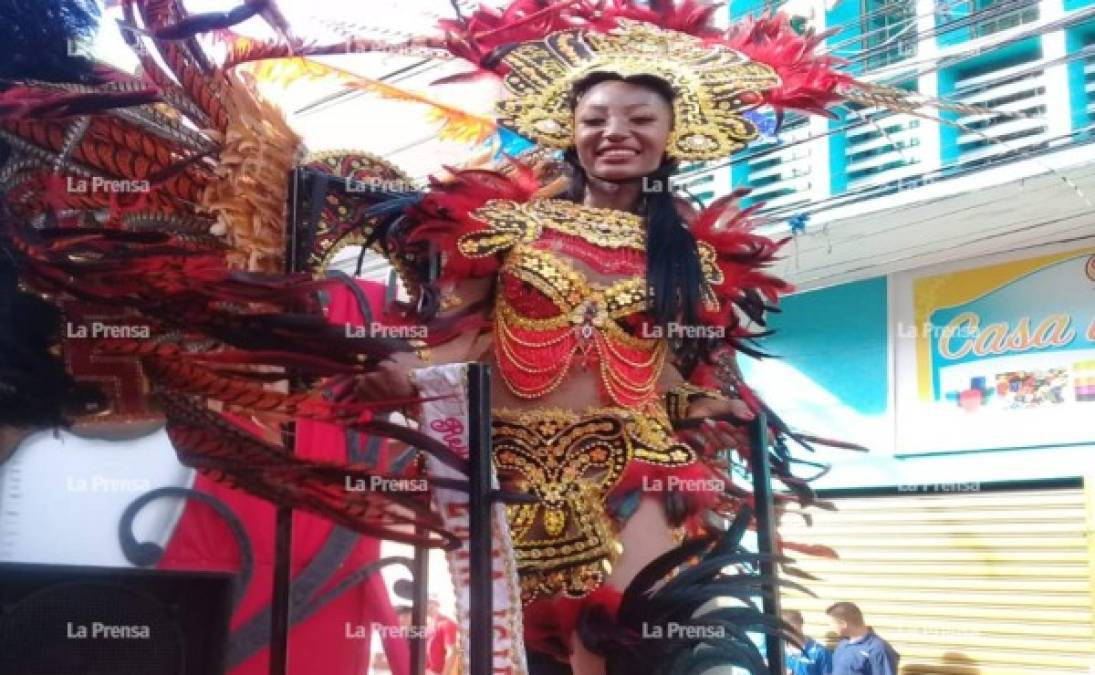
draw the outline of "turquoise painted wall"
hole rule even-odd
[[[830,192],[834,195],[845,193],[847,187],[847,135],[845,131],[840,131],[829,136],[829,172]],[[842,109],[836,113],[837,117],[828,121],[830,130],[842,127],[847,124],[847,112]]]
[[[1088,126],[1092,121],[1086,110],[1088,100],[1085,90],[1085,59],[1077,59],[1067,63],[1067,68],[1070,97],[1070,116],[1073,130],[1079,130]],[[1066,32],[1066,51],[1071,55],[1087,47],[1095,44],[1095,20],[1090,20]],[[1085,136],[1091,135],[1089,130]]]
[[[731,0],[728,5],[731,18],[741,17],[751,13],[759,13],[764,5],[763,0]]]
[[[763,348],[793,365],[806,376],[825,387],[858,412],[866,414],[884,413],[887,406],[887,284],[884,276],[873,279],[794,295],[781,302],[782,313],[773,315],[769,325],[777,332],[763,341]]]
[[[832,9],[826,11],[826,26],[830,29],[836,29],[835,33],[827,38],[826,42],[834,56],[841,57],[853,56],[861,50],[860,40],[856,39],[862,35],[861,23],[859,19],[862,0],[844,0],[835,4]],[[862,70],[861,64],[856,63],[850,69],[854,74]]]

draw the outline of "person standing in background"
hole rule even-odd
[[[804,619],[802,613],[796,610],[786,610],[782,612],[782,619],[791,626],[794,634],[802,644],[801,649],[792,644],[788,644],[788,649],[785,658],[785,663],[787,675],[829,675],[832,671],[832,657],[828,649],[810,637],[806,636],[803,631]]]
[[[898,671],[899,654],[883,639],[867,626],[862,613],[858,606],[850,602],[839,602],[826,609],[834,629],[842,639],[834,651],[832,675],[897,675]]]
[[[455,621],[441,613],[440,602],[436,595],[431,595],[428,600],[427,609],[427,659],[426,663],[427,673],[434,675],[443,675],[452,671],[450,662],[456,658],[459,629]]]

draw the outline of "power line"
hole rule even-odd
[[[983,165],[964,167],[959,164],[948,164],[936,170],[904,178],[901,182],[916,186],[935,182],[939,179],[948,180],[1016,161],[1028,159],[1037,159],[1042,155],[1060,150],[1062,146],[1076,147],[1075,141],[1068,144],[1061,143],[1051,149],[1048,145],[1056,141],[1074,138],[1086,133],[1092,129],[1092,125],[1055,137],[1043,140],[1040,144],[1048,147],[1030,150],[1020,156],[1018,152],[1011,152],[1000,155],[988,163]],[[763,214],[774,222],[782,220],[786,214],[805,215],[813,215],[833,208],[846,206],[889,194],[902,191],[901,185],[888,184],[870,185],[850,190],[823,200],[814,200],[805,207],[782,207]]]

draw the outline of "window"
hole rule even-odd
[[[973,37],[982,37],[1038,19],[1038,8],[1037,1],[1016,3],[996,0],[968,0],[968,11],[972,14],[984,14],[985,18],[973,24],[971,28]]]
[[[1095,122],[1095,55],[1088,55],[1083,62],[1083,89],[1086,107],[1085,110],[1087,118],[1090,122]],[[1086,49],[1095,43],[1095,33],[1084,38],[1083,44],[1083,48]]]
[[[863,66],[866,70],[876,69],[902,60],[915,55],[917,38],[916,25],[915,4],[914,0],[861,0],[861,19]]]

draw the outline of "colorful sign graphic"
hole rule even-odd
[[[912,310],[899,317],[897,328],[899,453],[1095,442],[1095,426],[1089,423],[1095,407],[1095,248],[1007,262],[942,274],[914,276],[898,290],[912,296],[897,302]]]

